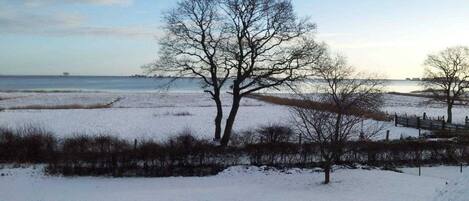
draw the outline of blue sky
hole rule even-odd
[[[127,75],[141,73],[140,66],[151,61],[156,57],[158,49],[157,42],[162,12],[174,6],[176,1],[140,0],[0,0],[0,74],[56,75],[66,71],[76,75]],[[351,0],[293,0],[298,16],[308,16],[318,25],[317,40],[326,42],[332,50],[347,57],[350,64],[360,69],[379,73],[388,78],[420,77],[423,68],[422,64],[426,55],[447,47],[457,45],[469,46],[469,1],[465,0]]]

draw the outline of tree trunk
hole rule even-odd
[[[452,105],[448,105],[447,110],[447,123],[452,123]]]
[[[451,85],[445,90],[446,96],[447,112],[447,123],[452,123],[452,108],[454,101],[456,97],[452,96],[451,95]]]
[[[221,140],[221,146],[227,146],[231,136],[232,131],[236,116],[238,111],[241,98],[239,95],[239,93],[234,93],[233,96],[233,101],[229,116],[228,117],[226,121],[225,128],[223,136]]]
[[[219,92],[217,93],[215,93],[214,101],[216,102],[216,106],[217,112],[214,122],[215,120],[215,127],[214,140],[216,141],[220,141],[221,135],[221,125],[223,116],[223,112],[222,103],[220,99],[220,95]]]
[[[334,159],[336,163],[339,162],[340,162],[340,158],[342,150],[342,148],[339,141],[341,133],[340,134],[342,119],[342,112],[338,112],[336,119],[335,125],[334,138],[332,142],[331,141],[333,155],[333,159]]]
[[[325,164],[324,171],[324,184],[328,184],[330,183],[330,179],[331,165],[329,164]]]
[[[448,104],[447,111],[447,123],[452,123],[452,104]]]

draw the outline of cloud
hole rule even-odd
[[[348,36],[352,36],[352,34],[348,33],[319,33],[315,35],[319,38],[332,38],[341,37]]]
[[[158,35],[157,31],[150,28],[139,26],[117,27],[111,27],[89,26],[80,26],[78,27],[48,31],[43,32],[43,34],[61,36],[104,36],[133,37],[149,37]]]
[[[31,6],[40,6],[54,4],[83,4],[102,5],[107,6],[114,5],[118,5],[125,6],[133,4],[133,0],[22,0],[24,4],[24,5]]]
[[[106,36],[129,37],[151,37],[157,35],[157,25],[144,25],[122,26],[105,26],[93,25],[88,22],[85,16],[79,14],[67,13],[57,13],[51,14],[28,10],[16,9],[4,9],[0,8],[0,34],[23,34],[34,35],[57,36]]]

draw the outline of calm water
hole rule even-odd
[[[109,76],[25,76],[0,76],[0,91],[78,91],[130,91],[139,92],[158,91],[181,92],[203,92],[200,88],[201,84],[200,80],[195,78],[185,78],[174,81],[169,88],[167,87],[172,78],[140,78]],[[419,82],[402,80],[387,80],[387,91],[406,92],[414,91],[420,89]]]

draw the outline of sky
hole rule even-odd
[[[143,74],[141,66],[154,60],[158,53],[157,39],[161,36],[162,13],[176,5],[176,0],[0,0],[0,75],[59,75],[66,71],[74,75],[122,75]],[[400,79],[408,77],[422,77],[423,63],[427,55],[449,47],[458,45],[469,46],[469,0],[463,0],[332,0],[291,0],[299,17],[309,17],[318,27],[316,35],[317,40],[327,43],[331,50],[346,57],[351,65],[361,70],[376,73],[391,79]]]

